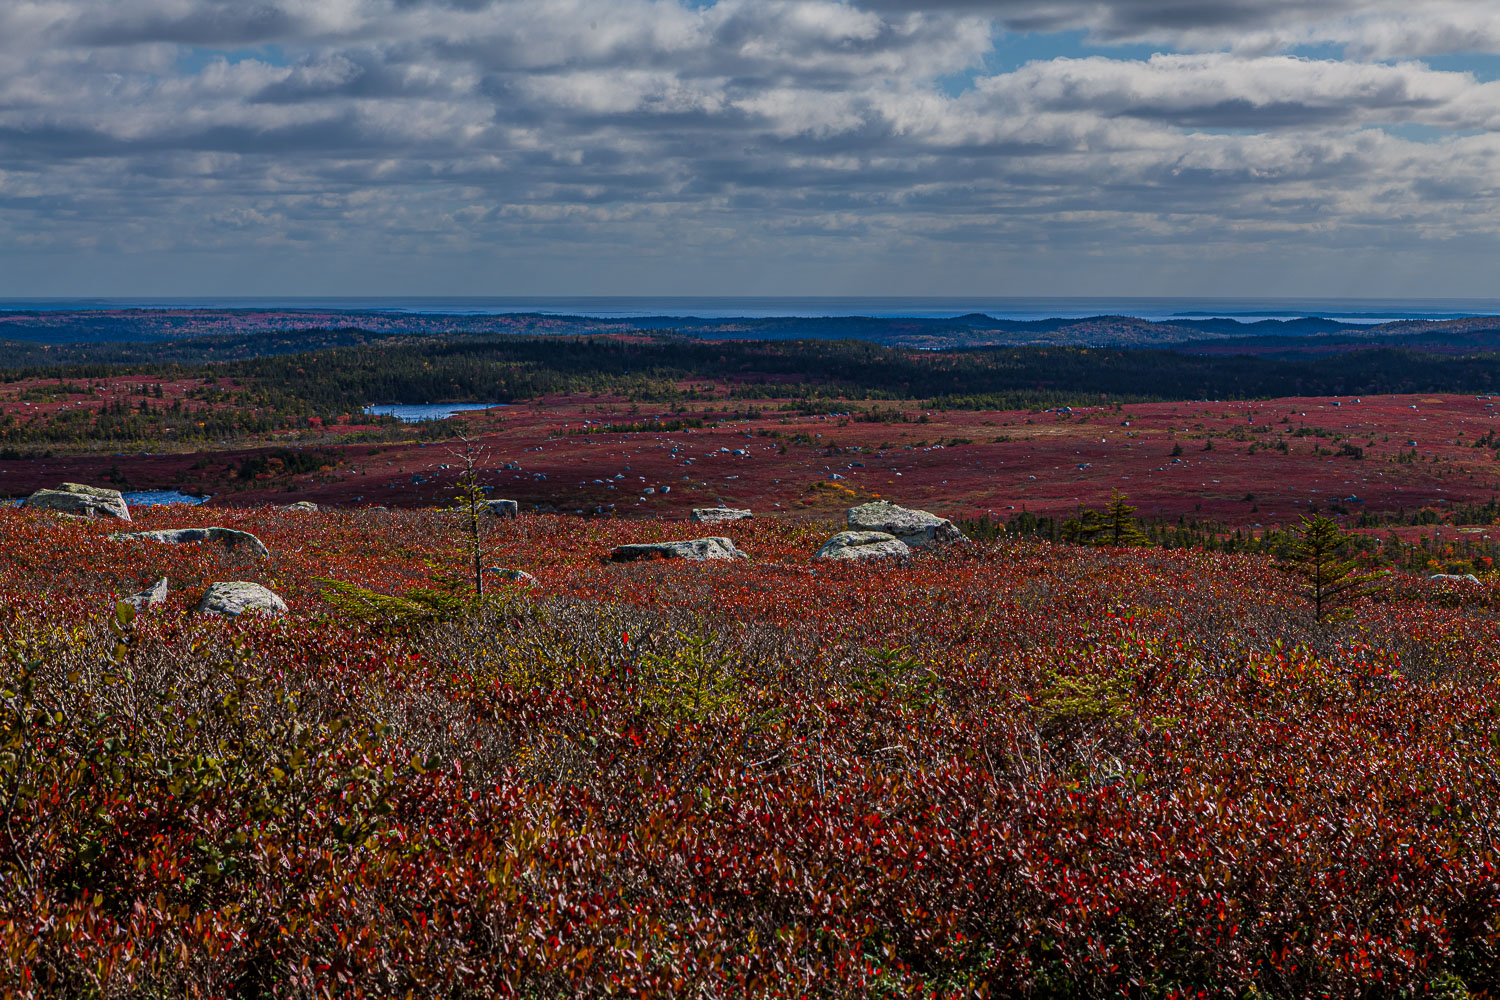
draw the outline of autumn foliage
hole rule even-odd
[[[895,565],[814,566],[807,559],[832,526],[753,521],[722,528],[753,558],[732,564],[608,564],[601,557],[620,542],[692,537],[689,524],[520,516],[489,532],[487,563],[534,573],[535,587],[493,579],[485,599],[397,629],[344,615],[318,595],[325,577],[396,595],[464,570],[459,520],[439,512],[178,511],[146,513],[143,528],[215,523],[256,532],[274,556],[254,563],[214,548],[109,542],[107,526],[0,510],[0,995],[19,997],[1113,996],[1246,997],[1479,995],[1500,987],[1496,635],[1489,586],[1435,591],[1412,579],[1356,601],[1348,620],[1321,624],[1270,559],[1003,540]],[[212,580],[261,581],[286,597],[292,613],[277,619],[218,620],[193,614],[194,601]],[[118,621],[114,601],[163,575],[172,582],[167,604]]]

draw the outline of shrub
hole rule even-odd
[[[1062,546],[1010,538],[892,567],[806,565],[830,525],[759,521],[735,526],[757,563],[609,565],[597,557],[619,542],[669,536],[672,524],[523,516],[522,533],[497,533],[494,555],[539,577],[528,592],[431,607],[412,594],[469,568],[442,513],[142,511],[142,528],[213,521],[256,532],[278,555],[262,576],[291,606],[281,618],[229,620],[194,615],[190,582],[222,577],[217,550],[108,543],[109,526],[0,510],[0,985],[18,998],[56,997],[967,996],[1412,996],[1500,990],[1492,818],[1497,792],[1483,755],[1500,743],[1499,639],[1487,606],[1446,604],[1414,578],[1363,607],[1359,621],[1313,620],[1269,558],[1201,552]],[[114,599],[162,574],[174,582],[169,601],[132,617]]]

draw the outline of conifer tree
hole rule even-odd
[[[1380,574],[1362,571],[1355,562],[1344,558],[1343,553],[1350,540],[1333,518],[1319,515],[1304,518],[1286,561],[1286,568],[1301,581],[1296,592],[1313,604],[1316,620],[1321,623],[1329,616],[1336,605],[1346,604],[1377,589]]]
[[[450,452],[464,463],[464,468],[459,477],[455,509],[463,518],[466,537],[467,560],[471,565],[474,593],[481,598],[484,593],[483,565],[484,535],[483,526],[489,503],[480,481],[479,471],[484,449],[478,448],[468,436],[459,435],[462,449]]]
[[[1128,497],[1115,489],[1112,494],[1109,502],[1102,511],[1084,510],[1079,519],[1067,522],[1064,527],[1064,538],[1071,542],[1094,545],[1137,546],[1150,544],[1150,539],[1141,531],[1134,518],[1137,508],[1128,504]]]
[[[1134,516],[1138,508],[1127,503],[1128,496],[1115,489],[1103,513],[1103,521],[1109,544],[1116,546],[1136,546],[1149,544],[1149,540],[1136,523]]]

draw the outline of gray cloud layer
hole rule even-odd
[[[1419,61],[1453,51],[1500,52],[1500,0],[1404,4],[1284,0],[1049,2],[726,0],[699,8],[664,0],[10,0],[0,11],[0,293],[255,291],[788,291],[1036,291],[1195,291],[1196,283],[1281,282],[1266,292],[1309,292],[1307,261],[1317,259],[1333,294],[1409,278],[1402,292],[1473,290],[1500,229],[1500,85]],[[983,71],[998,36],[1011,30],[1086,31],[1097,41],[1145,41],[1170,50],[1144,61],[1098,54]],[[1289,48],[1334,45],[1342,58],[1298,59]]]

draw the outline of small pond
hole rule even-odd
[[[205,503],[211,497],[202,497],[189,495],[176,491],[135,491],[122,494],[128,506],[146,506],[176,504],[190,504],[195,505]]]
[[[187,504],[196,505],[204,503],[212,497],[194,496],[175,491],[130,491],[121,493],[128,506],[147,506],[177,504]],[[26,496],[0,499],[0,505],[18,506],[25,504]]]
[[[412,423],[445,419],[461,412],[482,410],[505,404],[457,403],[453,404],[383,404],[365,406],[366,414],[392,416],[402,421]]]

